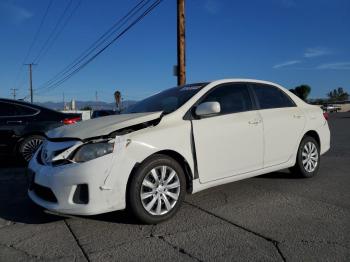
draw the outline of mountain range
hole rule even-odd
[[[116,104],[114,103],[115,102],[111,103],[100,101],[75,101],[76,105],[76,109],[81,109],[88,106],[95,110],[100,109],[107,109],[111,110],[116,109]],[[36,103],[36,104],[52,109],[57,110],[61,110],[65,107],[63,102],[53,102],[49,101],[47,102],[41,102]],[[124,100],[126,101],[122,101],[122,108],[126,108],[136,103],[138,101],[128,100]],[[67,102],[66,102],[66,104],[71,104]]]

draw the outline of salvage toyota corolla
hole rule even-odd
[[[56,212],[71,214],[90,215],[128,208],[144,223],[156,223],[166,220],[176,213],[184,199],[186,193],[194,193],[215,186],[287,168],[301,177],[312,177],[317,173],[320,165],[320,155],[330,149],[330,133],[328,124],[320,108],[306,103],[279,85],[270,82],[242,79],[229,79],[205,83],[190,84],[166,90],[139,102],[126,110],[124,114],[108,116],[54,129],[47,133],[47,139],[35,154],[29,164],[30,184],[28,192],[31,199],[39,205]]]

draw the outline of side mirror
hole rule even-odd
[[[221,109],[220,104],[219,102],[205,102],[197,106],[195,112],[197,116],[207,116],[220,113]]]

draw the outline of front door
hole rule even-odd
[[[232,83],[218,86],[208,93],[201,102],[218,101],[221,107],[221,112],[214,116],[197,119],[192,120],[200,182],[204,183],[261,169],[263,165],[263,132],[262,123],[258,113],[253,107],[251,96],[246,85],[241,83]]]

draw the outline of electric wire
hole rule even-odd
[[[52,39],[50,42],[42,52],[38,54],[36,58],[34,59],[34,63],[36,63],[38,64],[40,60],[44,58],[47,53],[54,44],[64,29],[79,7],[80,7],[82,0],[78,0],[80,1],[75,5],[70,13],[65,19],[62,24],[62,26],[58,29],[56,33],[52,38]]]
[[[69,9],[73,2],[73,0],[69,0],[69,1],[64,10],[61,14],[49,36],[39,50],[39,51],[33,60],[33,62],[36,62],[40,57],[44,50],[48,47],[51,42],[52,39],[56,33],[58,31],[62,21],[66,15]]]
[[[72,71],[65,75],[55,82],[41,88],[42,89],[46,88],[44,89],[50,90],[55,88],[59,86],[81,70],[95,59],[116,41],[126,33],[146,16],[160,4],[163,0],[157,0],[151,5],[140,15],[123,30],[116,36],[111,40],[102,48],[89,58]]]
[[[38,28],[33,38],[25,56],[20,66],[20,68],[17,74],[15,82],[15,85],[19,90],[21,86],[23,86],[22,80],[24,79],[22,76],[21,81],[20,85],[19,82],[19,78],[21,75],[22,74],[24,65],[30,54],[39,36],[45,21],[48,14],[50,8],[53,2],[53,0],[50,0],[44,12],[44,14],[41,20]]]
[[[100,46],[104,43],[113,35],[128,21],[147,5],[152,0],[141,0],[138,4],[133,7],[129,12],[120,19],[113,25],[102,35],[93,43],[80,55],[73,61],[58,73],[54,77],[47,81],[35,90],[40,90],[45,88],[50,85],[58,79],[63,76],[76,67],[85,59],[95,51]]]

